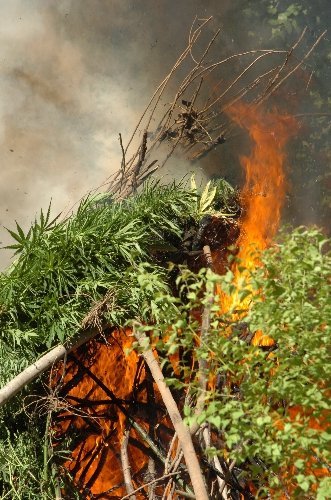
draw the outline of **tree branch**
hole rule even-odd
[[[176,403],[169,388],[166,384],[157,360],[150,348],[142,354],[150,370],[154,380],[158,387],[160,394],[165,405],[178,437],[184,456],[186,464],[190,477],[195,495],[200,500],[208,500],[208,497],[198,459],[192,442],[191,435],[188,428],[184,425]],[[140,346],[143,347],[146,337],[144,333],[138,331],[134,326],[133,328],[134,334]]]
[[[138,492],[151,485],[164,480],[168,478],[169,477],[175,476],[181,473],[179,472],[174,472],[165,475],[159,478],[157,478],[145,484],[134,490],[131,494],[123,496],[121,500],[124,500],[129,499],[132,494],[134,494]],[[190,493],[186,493],[188,499],[189,498],[195,499],[195,497],[194,496],[189,494]]]
[[[124,432],[121,447],[121,460],[124,479],[126,490],[129,496],[130,500],[136,500],[136,496],[134,494],[134,489],[132,481],[128,453],[127,449],[128,447],[129,436],[130,432],[128,428]]]
[[[52,349],[51,350],[25,369],[15,377],[7,383],[4,387],[0,389],[0,407],[2,406],[12,398],[27,385],[37,378],[51,367],[55,363],[63,358],[72,351],[76,349],[101,332],[99,327],[95,327],[87,330],[75,341],[73,341],[66,346],[61,344]]]

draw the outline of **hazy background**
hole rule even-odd
[[[248,40],[241,34],[241,10],[250,1],[242,0],[205,1],[139,0],[0,0],[0,145],[1,159],[0,182],[0,241],[6,245],[9,240],[3,226],[13,227],[15,219],[26,229],[41,207],[46,208],[51,198],[54,213],[67,209],[88,190],[99,185],[119,166],[120,156],[118,133],[122,132],[124,140],[133,129],[140,114],[157,84],[168,71],[187,42],[187,35],[194,17],[215,16],[214,26],[221,25],[223,32],[219,51],[228,54],[247,47]],[[233,170],[235,166],[227,162],[238,150],[238,142],[230,142],[199,166],[206,171],[234,177]],[[0,269],[8,264],[10,252],[2,250],[0,254]],[[185,159],[175,168],[182,173],[191,168]],[[312,185],[310,207],[320,193]],[[262,23],[254,27],[263,39],[264,28]],[[261,42],[253,37],[249,42],[252,46]]]

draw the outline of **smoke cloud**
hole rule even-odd
[[[87,191],[100,184],[118,167],[120,151],[118,140],[119,131],[125,138],[131,132],[142,110],[158,81],[170,67],[186,40],[186,33],[193,17],[202,8],[196,9],[198,2],[193,2],[185,14],[186,7],[174,3],[147,1],[142,4],[126,0],[83,0],[79,2],[64,0],[14,0],[0,3],[2,26],[0,37],[1,74],[0,87],[0,146],[2,161],[1,173],[0,226],[12,227],[15,220],[26,229],[41,207],[46,208],[52,198],[53,213],[58,213],[71,205]],[[9,251],[0,251],[1,268],[8,264]],[[5,230],[1,227],[0,238],[3,245],[10,241]]]
[[[157,84],[169,70],[187,41],[187,34],[195,16],[205,18],[211,15],[215,16],[215,24],[224,26],[220,51],[236,51],[234,41],[238,26],[237,12],[241,4],[240,0],[175,2],[167,0],[111,0],[13,0],[0,3],[2,26],[0,34],[0,147],[2,162],[1,172],[0,225],[12,228],[15,219],[24,228],[28,227],[41,207],[46,210],[51,199],[54,214],[67,209],[89,190],[101,184],[120,164],[119,133],[128,138]],[[232,154],[231,147],[224,150],[225,160],[212,156],[213,172],[226,173],[225,165]],[[170,168],[170,173],[184,173],[192,168],[184,159],[177,160]],[[0,255],[0,269],[8,265],[10,252],[1,250]],[[1,226],[0,237],[3,246],[10,241],[6,232]],[[210,173],[210,161],[200,165]]]

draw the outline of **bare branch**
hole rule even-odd
[[[317,39],[313,45],[299,62],[297,65],[295,65],[293,69],[278,82],[264,98],[259,101],[259,104],[261,104],[272,94],[292,75],[301,67],[304,62],[310,55],[326,34],[328,30],[325,30]]]
[[[120,451],[121,453],[121,458],[122,468],[126,490],[129,496],[130,500],[134,500],[137,498],[134,494],[134,489],[131,476],[131,468],[129,463],[128,450],[127,451],[128,446],[130,430],[126,429],[123,434],[123,438]]]
[[[155,479],[139,487],[129,494],[124,496],[121,500],[125,500],[128,499],[134,494],[142,490],[151,485],[164,480],[170,477],[172,477],[176,476],[180,474],[180,472],[172,472]],[[192,494],[191,496],[187,498],[191,498],[195,499],[195,498]]]
[[[125,177],[126,169],[126,163],[125,152],[123,144],[122,137],[121,133],[119,133],[119,138],[122,155],[121,166],[121,184],[120,191]]]
[[[150,480],[151,480],[155,479],[156,473],[155,461],[154,460],[151,456],[148,461],[148,475]],[[148,488],[148,496],[149,500],[154,500],[155,498],[155,483],[151,484],[150,484]]]
[[[143,165],[145,158],[147,150],[147,130],[145,130],[143,134],[143,139],[142,137],[141,145],[139,150],[139,154],[138,161],[133,170],[133,176],[132,180],[133,190],[135,192],[137,188],[137,178]]]
[[[178,437],[179,442],[183,451],[186,464],[190,477],[195,495],[200,500],[209,500],[201,471],[198,459],[192,443],[191,435],[188,428],[184,425],[176,403],[169,388],[166,384],[157,360],[154,355],[151,349],[143,352],[143,356],[150,370],[154,380],[158,387],[161,396]],[[146,337],[144,333],[139,332],[134,325],[134,333],[140,346],[143,347]]]
[[[53,364],[65,357],[69,353],[76,349],[98,334],[100,333],[99,327],[95,328],[92,328],[83,333],[77,340],[67,345],[58,345],[29,366],[5,385],[4,387],[0,389],[0,407],[4,405],[7,402],[26,386],[46,371],[51,368]]]

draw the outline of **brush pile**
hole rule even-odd
[[[154,93],[126,146],[118,135],[122,156],[120,169],[97,191],[82,200],[74,214],[51,220],[50,209],[36,220],[26,235],[19,226],[12,233],[17,259],[0,278],[0,345],[1,379],[0,487],[4,498],[84,498],[88,499],[135,498],[210,498],[231,499],[254,498],[262,487],[270,494],[281,491],[288,494],[317,489],[317,478],[326,478],[327,451],[321,444],[327,432],[325,325],[320,321],[329,261],[321,250],[324,243],[319,232],[296,232],[291,250],[300,263],[297,271],[284,265],[291,260],[285,246],[280,248],[285,270],[277,262],[277,249],[265,259],[265,268],[236,282],[230,267],[236,257],[245,207],[239,192],[220,177],[200,189],[194,181],[164,185],[150,178],[176,152],[195,161],[232,138],[240,120],[232,121],[230,111],[244,96],[249,106],[260,108],[304,63],[324,34],[305,53],[299,53],[306,29],[288,51],[267,49],[243,52],[212,63],[208,60],[220,30],[213,34],[202,49],[198,42],[207,35],[211,19],[194,21],[186,48]],[[272,308],[280,296],[286,303],[292,275],[302,282],[304,298],[291,291],[293,306],[285,306],[280,318]],[[233,79],[225,84],[220,73],[224,64],[233,63]],[[240,307],[221,310],[225,296],[238,298]],[[299,389],[308,385],[314,389],[303,398]],[[285,378],[294,369],[297,386]],[[294,470],[289,477],[285,465],[290,458]],[[295,317],[290,316],[298,304],[306,304]],[[262,291],[269,301],[256,299],[256,291]],[[309,334],[299,316],[305,319],[314,335]],[[315,364],[305,358],[308,346]],[[309,486],[300,485],[300,472]],[[172,87],[176,87],[175,96],[168,97]]]

